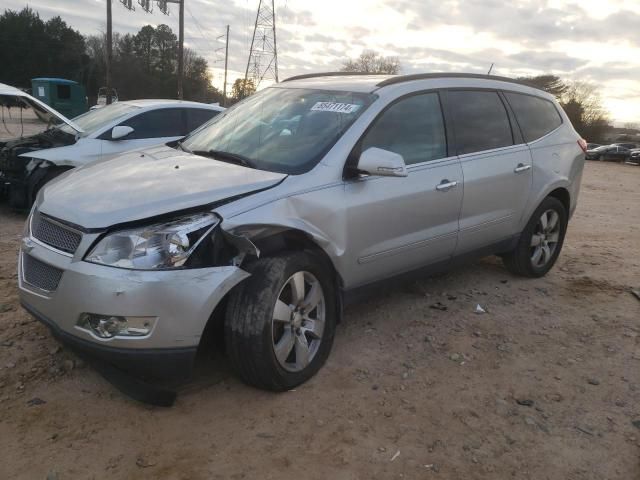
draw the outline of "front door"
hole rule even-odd
[[[463,195],[463,177],[459,160],[448,153],[444,122],[438,92],[429,92],[402,98],[383,111],[356,147],[356,152],[361,152],[371,147],[377,147],[403,155],[408,171],[408,177],[361,177],[345,183],[345,199],[348,218],[346,227],[348,251],[344,258],[351,263],[343,271],[347,272],[344,279],[346,287],[354,287],[450,258],[455,248],[458,229],[458,221]]]

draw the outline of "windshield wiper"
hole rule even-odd
[[[207,151],[195,151],[191,153],[198,155],[206,156],[217,160],[230,162],[250,168],[256,168],[254,162],[250,159],[242,155],[224,151],[211,149]]]

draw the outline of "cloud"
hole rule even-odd
[[[304,0],[288,0],[277,5],[279,64],[282,78],[300,73],[339,69],[346,58],[358,55],[364,48],[399,57],[405,73],[424,71],[463,71],[484,73],[495,62],[494,73],[507,76],[530,75],[551,72],[567,77],[592,81],[601,86],[604,98],[611,94],[609,105],[625,95],[630,106],[620,116],[640,115],[640,44],[640,7],[630,0],[583,0],[579,3],[569,0],[326,0],[317,3]],[[230,82],[244,74],[258,1],[232,0],[188,0],[185,19],[187,45],[208,60],[215,73],[215,81],[220,83],[223,51],[217,37],[223,35],[226,24],[231,25],[230,48]],[[29,0],[28,5],[46,18],[58,15],[85,34],[96,34],[105,30],[104,0]],[[114,0],[114,31],[134,33],[144,25],[166,23],[177,33],[177,8],[173,5],[171,15],[147,14],[141,11],[129,12]],[[3,0],[3,8],[20,9],[27,5],[26,0]],[[602,57],[611,61],[602,64]]]

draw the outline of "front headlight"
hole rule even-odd
[[[144,270],[174,268],[182,266],[200,243],[220,222],[220,218],[214,214],[209,212],[186,216],[164,223],[111,233],[102,238],[85,258],[87,262],[123,268]]]

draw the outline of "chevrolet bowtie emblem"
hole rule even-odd
[[[25,236],[22,240],[22,249],[27,252],[29,252],[34,248],[35,244],[30,238],[26,237]]]

